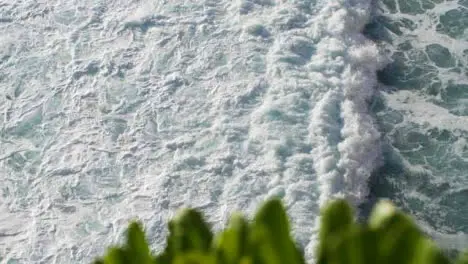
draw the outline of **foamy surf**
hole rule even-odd
[[[13,262],[82,263],[101,253],[106,246],[119,240],[128,220],[138,216],[147,226],[150,240],[158,250],[162,247],[167,230],[165,224],[178,208],[189,206],[201,209],[216,228],[221,228],[232,211],[241,210],[250,215],[266,198],[281,197],[293,222],[295,238],[306,251],[308,260],[313,260],[317,217],[321,206],[332,198],[346,198],[357,207],[364,202],[369,193],[369,177],[382,163],[382,137],[368,105],[377,92],[376,71],[388,63],[377,47],[361,33],[369,21],[373,8],[371,0],[327,1],[250,1],[143,1],[122,3],[110,0],[97,2],[89,0],[80,2],[77,7],[63,1],[7,3],[0,6],[1,28],[9,37],[0,38],[0,84],[6,95],[0,99],[2,139],[0,179],[4,185],[0,202],[1,222],[26,223],[21,229],[15,224],[2,226],[0,242],[3,260]],[[410,120],[427,117],[433,125],[451,124],[455,128],[462,128],[458,116],[442,123],[432,116],[437,108],[424,112],[422,104],[414,104]],[[447,193],[447,197],[458,197],[463,190]],[[412,110],[407,106],[400,105],[398,110]],[[455,51],[459,55],[461,45],[456,45]],[[464,148],[456,148],[457,153],[464,153]]]
[[[377,46],[362,34],[363,29],[369,19],[372,9],[372,1],[326,1],[323,5],[312,26],[315,38],[319,39],[316,57],[312,60],[321,62],[321,67],[330,79],[329,89],[311,111],[310,132],[310,139],[314,146],[313,150],[314,164],[321,192],[319,202],[322,206],[332,198],[345,198],[357,207],[364,202],[368,195],[368,182],[371,175],[382,163],[381,145],[380,140],[381,136],[369,109],[369,104],[377,92],[377,78],[376,71],[382,68],[387,62],[384,56],[380,54]],[[308,247],[309,251],[314,251],[316,236]]]

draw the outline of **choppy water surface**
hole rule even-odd
[[[281,196],[293,221],[294,233],[310,260],[313,256],[318,208],[333,197],[345,197],[357,206],[369,202],[369,197],[389,197],[416,216],[419,222],[449,248],[461,248],[468,229],[468,177],[464,168],[468,165],[466,112],[468,41],[467,1],[386,1],[379,3],[368,0],[299,0],[291,1],[257,0],[216,1],[212,0],[130,1],[109,0],[53,1],[0,1],[0,103],[1,117],[0,182],[0,263],[84,263],[101,253],[106,246],[119,240],[128,220],[138,217],[145,223],[156,250],[162,247],[167,232],[165,222],[181,207],[192,206],[203,211],[216,228],[221,228],[233,210],[242,210],[250,214],[268,197]],[[379,177],[370,177],[378,169]]]
[[[468,2],[463,0],[457,1],[396,1],[386,0],[380,5],[382,11],[366,29],[366,34],[381,43],[381,47],[389,53],[393,62],[379,73],[380,81],[389,87],[382,87],[385,106],[380,103],[376,103],[377,118],[381,132],[385,135],[384,157],[386,161],[384,166],[372,182],[372,193],[378,197],[389,197],[415,216],[425,231],[431,235],[444,247],[450,250],[460,250],[468,246],[468,147],[467,142],[468,116]]]

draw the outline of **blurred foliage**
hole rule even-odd
[[[169,222],[169,233],[164,251],[158,255],[152,254],[141,225],[136,222],[131,223],[127,231],[126,242],[123,246],[109,248],[105,256],[96,260],[94,264],[148,264],[152,263],[199,264],[235,264],[278,264],[282,263],[295,264],[306,263],[303,254],[292,238],[288,219],[285,209],[279,200],[270,200],[259,209],[252,221],[248,221],[239,214],[234,214],[225,230],[216,235],[212,233],[210,227],[204,220],[201,214],[195,210],[185,209]],[[359,224],[355,222],[353,211],[345,200],[331,201],[322,211],[321,225],[316,256],[316,264],[391,264],[433,264],[443,264],[451,262],[434,243],[422,233],[411,219],[388,202],[381,202],[377,204],[366,224]],[[468,264],[468,253],[460,256],[456,264]]]

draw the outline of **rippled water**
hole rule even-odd
[[[144,222],[156,251],[163,246],[167,220],[181,207],[192,206],[203,211],[216,228],[221,228],[233,210],[252,213],[264,199],[274,196],[282,198],[293,221],[294,234],[309,259],[313,258],[318,208],[330,198],[345,197],[357,206],[366,207],[378,197],[388,197],[415,215],[419,223],[446,248],[459,249],[466,245],[468,209],[468,176],[464,170],[468,163],[466,108],[468,47],[467,1],[435,1],[305,0],[284,1],[266,0],[220,1],[216,0],[126,1],[113,0],[49,1],[0,1],[0,108],[1,112],[0,189],[0,263],[84,263],[101,253],[106,246],[119,240],[128,220],[138,218]]]
[[[432,236],[444,247],[450,250],[461,250],[468,246],[468,147],[467,143],[468,119],[468,2],[464,0],[456,1],[414,1],[400,1],[386,0],[381,4],[382,10],[365,29],[366,35],[380,43],[380,47],[391,55],[392,61],[383,71],[379,72],[379,80],[388,87],[381,87],[386,91],[382,96],[385,102],[376,103],[375,109],[380,129],[385,138],[384,156],[386,162],[372,182],[372,193],[377,197],[388,197],[416,217],[423,229]]]

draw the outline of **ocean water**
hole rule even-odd
[[[293,223],[294,235],[311,262],[318,228],[317,219],[320,206],[335,197],[346,197],[363,216],[377,198],[388,198],[413,215],[424,230],[448,250],[457,250],[468,246],[468,141],[468,1],[432,0],[289,0],[142,0],[138,1],[100,0],[65,1],[61,0],[0,0],[0,142],[0,263],[87,263],[112,243],[118,243],[129,220],[137,218],[144,222],[155,251],[163,248],[167,222],[179,208],[191,206],[202,210],[216,229],[222,228],[232,211],[241,210],[250,216],[267,197],[282,197]]]
[[[406,211],[415,216],[422,229],[434,238],[444,248],[451,252],[459,251],[468,247],[468,147],[467,143],[468,121],[468,1],[416,0],[403,1],[383,0],[370,23],[366,26],[364,33],[379,44],[380,48],[388,54],[393,61],[378,73],[382,93],[372,109],[376,116],[379,130],[383,136],[383,148],[384,166],[377,170],[370,184],[372,198],[390,198]]]

